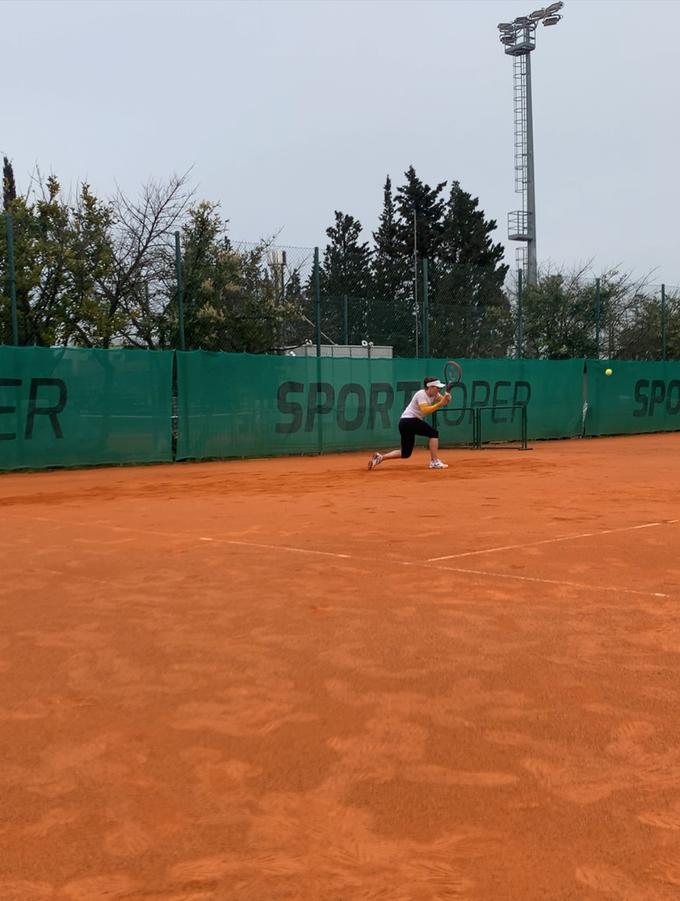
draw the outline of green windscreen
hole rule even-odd
[[[587,360],[586,396],[587,400],[586,435],[627,434],[680,429],[680,361],[655,362],[651,361]],[[606,376],[606,369],[612,369],[612,375]]]
[[[452,408],[483,408],[480,417],[482,443],[516,441],[521,438],[521,406],[527,410],[528,437],[533,439],[571,437],[581,434],[582,412],[582,377],[584,361],[580,359],[563,361],[492,359],[460,360],[463,371],[462,381],[452,388],[451,411],[445,409],[436,415],[443,445],[452,442],[452,428],[469,419],[469,414]],[[427,363],[434,372],[440,371],[444,362],[438,360]]]
[[[422,387],[424,375],[443,378],[445,359],[373,359],[278,356],[192,352],[13,347],[0,347],[0,470],[172,460],[173,358],[177,366],[177,459],[252,457],[351,450],[388,450],[399,447],[398,420],[416,390]],[[680,429],[680,362],[623,361],[463,359],[463,380],[453,387],[451,404],[435,415],[443,447],[521,441],[522,413],[526,412],[528,440]]]
[[[199,351],[177,354],[178,403],[177,458],[241,457],[379,448],[384,450],[399,446],[398,419],[415,391],[421,387],[426,374],[442,378],[445,360],[399,359],[379,360],[213,354]],[[567,437],[581,434],[583,360],[551,361],[491,360],[462,360],[463,381],[453,389],[450,408],[436,414],[443,445],[472,444],[471,406],[490,408],[484,415],[482,441],[518,440],[520,436],[520,405],[527,408],[529,438]]]
[[[1,346],[0,351],[0,469],[34,468],[120,463],[171,461],[172,447],[171,424],[173,352],[130,350],[97,350],[73,348],[34,348]]]
[[[395,439],[394,408],[410,390],[394,382],[393,362],[306,357],[258,356],[188,352],[177,354],[178,404],[177,459],[232,456],[260,456],[345,450],[370,446],[375,440]]]

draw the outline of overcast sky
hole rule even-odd
[[[66,187],[86,179],[100,196],[110,195],[117,185],[132,195],[150,178],[162,179],[190,168],[200,197],[220,202],[234,240],[254,241],[280,231],[280,244],[323,247],[336,208],[360,218],[367,241],[380,213],[385,175],[399,185],[409,164],[428,183],[455,179],[478,200],[487,217],[496,219],[508,261],[514,263],[514,244],[507,243],[506,214],[521,205],[514,191],[512,61],[499,43],[496,25],[536,8],[519,0],[289,0],[234,2],[192,0],[1,2],[3,83],[0,123],[0,151],[12,159],[19,189],[25,190],[34,167],[57,174]],[[558,26],[537,29],[537,49],[532,55],[536,168],[538,264],[570,268],[594,259],[594,274],[615,264],[638,276],[653,272],[652,281],[680,286],[680,242],[678,234],[680,133],[679,0],[567,0]]]

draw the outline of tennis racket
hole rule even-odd
[[[444,372],[445,391],[450,394],[452,386],[460,382],[462,375],[462,368],[456,361],[449,361],[445,365]],[[436,430],[437,427],[437,412],[435,412],[433,416],[433,425]]]
[[[451,387],[460,382],[462,377],[462,367],[456,361],[449,361],[445,364],[444,371],[444,380],[446,387],[446,392],[450,393]]]

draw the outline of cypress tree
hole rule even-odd
[[[378,228],[373,234],[375,246],[373,258],[373,289],[368,312],[368,332],[374,343],[393,347],[396,353],[407,353],[413,329],[412,304],[412,288],[409,284],[411,265],[400,241],[399,228],[399,215],[393,196],[391,178],[387,175],[383,191],[383,206]]]
[[[3,158],[3,210],[8,210],[12,201],[16,199],[16,187],[12,164],[5,155]]]
[[[406,259],[413,260],[414,248],[414,237],[418,259],[425,257],[432,260],[436,256],[441,239],[442,223],[446,207],[442,193],[446,185],[446,181],[439,183],[433,188],[422,181],[417,175],[412,165],[405,173],[406,183],[397,189],[396,206],[398,213],[397,234],[402,253]]]
[[[362,226],[359,220],[340,211],[335,211],[335,222],[325,231],[330,240],[324,251],[320,269],[320,281],[322,312],[322,330],[337,343],[344,343],[344,298],[347,298],[350,343],[356,343],[365,337],[367,302],[371,287],[371,253],[368,243],[360,241]]]
[[[483,211],[478,209],[479,200],[463,190],[457,181],[453,181],[445,211],[436,265],[433,271],[433,317],[435,324],[434,351],[459,355],[480,355],[505,354],[512,335],[509,303],[502,288],[509,268],[503,262],[504,249],[501,243],[493,243],[492,234],[498,226],[494,220],[486,220]]]

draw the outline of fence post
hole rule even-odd
[[[517,358],[521,358],[523,354],[523,321],[522,298],[522,271],[521,267],[518,271],[517,292],[517,315],[518,319],[517,326],[517,350],[516,354]]]
[[[345,293],[343,296],[343,321],[344,339],[344,343],[346,346],[349,345],[349,330],[348,307],[348,297]]]
[[[8,272],[11,309],[12,342],[15,346],[19,344],[16,290],[15,262],[14,255],[13,226],[11,213],[6,212],[7,251],[8,257]]]
[[[601,301],[600,280],[598,277],[595,281],[595,301],[596,309],[595,307],[596,323],[596,358],[599,359],[600,355],[600,339],[601,317]]]
[[[661,336],[662,340],[662,360],[666,361],[666,306],[665,285],[661,284],[661,326],[662,332]]]
[[[422,332],[423,354],[423,358],[429,358],[430,353],[429,340],[429,307],[428,260],[425,256],[422,261],[423,277],[423,302],[422,307],[423,313]]]
[[[314,291],[315,313],[315,332],[317,355],[318,359],[321,355],[321,309],[320,286],[319,247],[314,247],[314,260],[313,279]]]
[[[414,300],[414,314],[415,336],[415,358],[419,358],[419,321],[418,298],[418,260],[417,251],[418,247],[417,236],[417,219],[416,210],[414,206],[413,217],[413,224],[414,228],[413,233],[414,242],[413,247],[414,278],[413,282]]]
[[[184,297],[182,279],[182,267],[180,237],[180,231],[175,231],[175,260],[177,291],[180,350],[185,351],[184,303]]]

